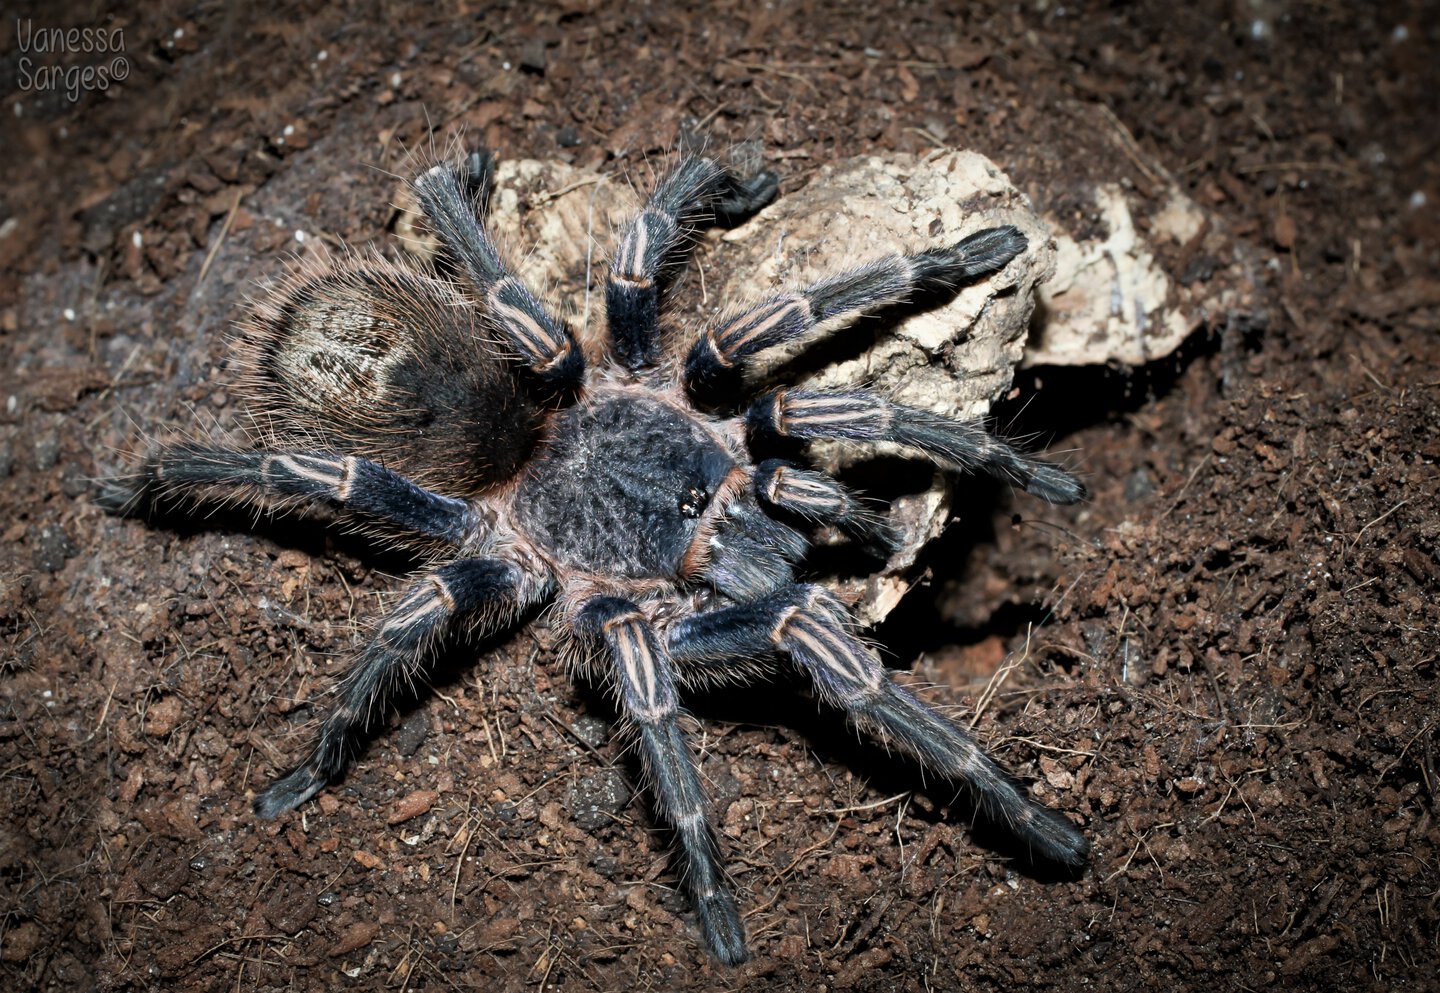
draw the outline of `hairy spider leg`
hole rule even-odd
[[[868,390],[816,391],[795,389],[778,391],[758,399],[745,415],[751,434],[809,440],[836,439],[866,442],[890,442],[918,450],[937,464],[962,471],[979,469],[1024,488],[1027,492],[1053,503],[1068,504],[1084,499],[1087,491],[1079,480],[1057,465],[1031,457],[991,433],[980,422],[960,422],[923,410],[896,403]]]
[[[803,468],[781,459],[768,459],[758,464],[754,477],[754,487],[758,500],[767,507],[789,513],[815,524],[834,524],[860,540],[888,554],[897,546],[897,535],[885,517],[869,507],[853,492],[824,473]]]
[[[471,199],[478,214],[483,216],[488,208],[490,194],[496,171],[497,163],[494,154],[487,149],[476,149],[468,153],[464,159],[464,169],[459,177],[466,193]]]
[[[759,209],[771,201],[779,188],[775,174],[764,171],[746,180],[739,179],[709,158],[686,155],[665,174],[649,197],[643,209],[625,228],[610,267],[607,289],[607,319],[612,348],[620,364],[633,371],[657,361],[660,341],[658,316],[662,282],[668,264],[672,264],[679,249],[687,244],[696,226],[710,222],[728,223]]]
[[[479,524],[468,502],[429,491],[401,475],[364,458],[320,452],[249,451],[192,444],[176,444],[154,452],[132,473],[106,481],[98,502],[116,513],[148,510],[159,498],[184,496],[256,498],[331,505],[359,513],[402,540],[416,536],[456,545],[474,532]]]
[[[529,287],[508,268],[491,238],[476,217],[476,200],[471,192],[477,183],[487,183],[490,166],[475,162],[473,155],[464,180],[449,163],[431,167],[414,181],[414,192],[441,243],[488,306],[488,315],[524,363],[545,382],[560,388],[575,388],[584,378],[585,359],[568,326],[551,312]]]
[[[853,724],[884,744],[897,746],[917,760],[923,768],[969,787],[985,815],[1007,826],[1036,853],[1049,861],[1073,867],[1083,864],[1089,849],[1088,841],[1066,818],[1032,801],[968,734],[894,682],[873,652],[852,634],[853,621],[841,602],[822,587],[796,585],[751,602],[693,615],[676,622],[667,631],[667,645],[678,667],[777,652],[787,656],[810,676],[823,701],[844,710]]]
[[[817,338],[851,324],[858,318],[908,300],[920,292],[950,292],[1001,270],[1028,247],[1026,237],[1012,225],[978,231],[949,247],[883,258],[793,292],[777,295],[731,314],[706,330],[687,356],[684,381],[694,397],[709,402],[734,391],[744,364],[759,352],[792,342]]]
[[[526,605],[539,598],[517,565],[499,559],[479,558],[454,561],[415,581],[371,635],[336,686],[336,698],[307,759],[262,792],[254,802],[255,813],[268,820],[307,801],[342,772],[350,761],[358,741],[382,719],[402,688],[410,691],[429,669],[441,641],[465,620],[483,630],[495,630],[512,621]]]
[[[682,713],[666,648],[634,603],[620,598],[598,597],[584,603],[575,624],[581,635],[604,651],[622,712],[635,735],[635,746],[662,817],[670,824],[678,836],[682,875],[696,907],[703,939],[720,961],[733,966],[748,958],[745,934],[720,858],[696,761],[681,725]]]

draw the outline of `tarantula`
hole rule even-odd
[[[858,634],[845,604],[825,588],[796,580],[809,548],[805,527],[827,524],[883,541],[883,521],[835,479],[790,461],[753,458],[751,448],[773,439],[891,442],[951,470],[986,470],[1052,502],[1077,502],[1085,489],[1068,471],[1024,454],[975,423],[959,423],[865,390],[767,392],[740,414],[732,395],[748,360],[765,349],[805,342],[920,293],[944,294],[999,271],[1028,247],[1019,230],[1005,226],[978,231],[947,247],[892,256],[738,309],[706,327],[690,348],[663,331],[658,312],[673,270],[701,225],[739,221],[771,201],[779,185],[768,171],[744,179],[699,154],[679,157],[623,232],[608,271],[606,341],[585,342],[512,272],[479,220],[494,160],[478,152],[461,164],[429,167],[409,187],[441,249],[434,273],[355,253],[299,269],[253,312],[239,335],[245,386],[259,435],[254,450],[183,442],[160,447],[128,474],[108,482],[101,500],[116,512],[144,511],[171,497],[331,505],[439,563],[409,584],[348,665],[309,756],[255,798],[255,813],[270,819],[304,803],[337,777],[401,691],[425,676],[448,637],[497,631],[550,600],[576,668],[609,687],[662,817],[675,832],[680,866],[706,945],[723,964],[747,958],[746,937],[712,827],[694,753],[682,728],[681,690],[687,686],[755,680],[766,658],[787,658],[809,677],[818,696],[871,736],[912,756],[926,772],[970,789],[980,809],[1004,824],[1038,857],[1068,866],[1083,864],[1089,843],[1068,820],[1032,801],[967,733],[896,683]]]

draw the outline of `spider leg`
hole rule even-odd
[[[706,800],[694,757],[680,723],[682,714],[666,649],[635,604],[619,598],[597,597],[584,604],[575,624],[582,635],[603,648],[623,712],[635,731],[637,748],[646,777],[652,785],[661,815],[676,831],[683,861],[682,874],[697,909],[703,939],[718,959],[728,965],[738,964],[748,957],[743,926],[721,864],[716,840],[706,812]]]
[[[403,536],[420,536],[458,545],[478,525],[468,502],[428,491],[403,476],[366,459],[329,453],[248,451],[182,443],[158,450],[131,474],[105,481],[98,502],[116,513],[144,512],[160,497],[185,494],[206,495],[231,495],[331,504],[361,513]]]
[[[821,281],[800,290],[771,297],[723,320],[719,325],[708,328],[686,358],[685,381],[692,393],[706,399],[718,395],[750,357],[764,350],[836,330],[863,316],[911,298],[916,292],[951,291],[1001,270],[1028,247],[1025,236],[1011,225],[979,231],[948,247],[905,255],[893,255]]]
[[[297,767],[264,790],[253,803],[256,814],[267,820],[302,804],[342,772],[352,758],[355,745],[383,716],[398,692],[426,674],[442,637],[453,631],[458,621],[469,619],[490,631],[514,617],[536,595],[517,565],[499,559],[479,558],[454,561],[413,583],[386,618],[376,628],[336,686],[336,699],[321,728],[309,756]]]
[[[1047,860],[1075,867],[1085,862],[1089,842],[1066,818],[1032,801],[968,734],[894,682],[874,654],[852,634],[852,621],[841,602],[821,587],[796,585],[752,602],[692,615],[670,626],[666,642],[678,666],[730,658],[752,658],[759,652],[779,650],[809,674],[823,700],[844,710],[854,725],[887,744],[894,744],[915,758],[926,769],[969,786],[988,815],[1010,826],[1014,833]]]
[[[1087,494],[1082,482],[1058,466],[1029,456],[988,432],[979,422],[962,422],[890,401],[871,391],[813,391],[796,389],[778,391],[756,401],[745,416],[753,434],[802,439],[838,439],[869,442],[890,442],[918,450],[939,465],[963,471],[979,469],[1011,482],[1052,503],[1075,503]]]
[[[474,202],[479,213],[483,215],[488,208],[489,197],[494,180],[497,164],[495,156],[486,149],[478,149],[470,152],[464,159],[464,169],[460,179],[464,189]]]
[[[712,221],[727,224],[768,204],[778,190],[778,180],[772,173],[764,172],[742,181],[708,158],[685,155],[670,169],[652,192],[640,214],[625,228],[611,265],[607,290],[607,317],[612,346],[620,362],[632,371],[656,362],[659,348],[658,309],[664,269],[679,248],[686,244],[696,226]]]
[[[837,525],[854,536],[881,549],[893,551],[897,539],[887,520],[869,508],[851,491],[824,473],[802,468],[780,459],[769,459],[760,463],[755,472],[754,486],[758,499],[766,506],[788,512],[813,523],[829,523]]]
[[[414,181],[414,191],[435,232],[461,270],[488,305],[490,317],[524,363],[544,381],[558,387],[573,387],[583,379],[585,360],[566,323],[555,317],[533,292],[508,269],[497,248],[475,215],[475,190],[488,187],[488,177],[494,166],[482,153],[471,157],[463,180],[451,164],[434,165]]]

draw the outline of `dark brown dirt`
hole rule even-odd
[[[416,13],[311,2],[256,15],[170,2],[113,23],[97,5],[43,6],[5,21],[0,258],[0,480],[6,517],[0,576],[0,988],[22,990],[442,989],[1437,989],[1440,576],[1440,268],[1437,264],[1440,59],[1436,5],[1235,3],[1116,11],[1105,5],[972,3],[966,16],[794,3],[612,5],[580,2]],[[760,140],[790,186],[822,163],[866,151],[962,144],[994,157],[1044,209],[1062,204],[1067,162],[1144,185],[1111,141],[1055,124],[1072,104],[1102,105],[1253,253],[1264,322],[1216,320],[1177,357],[1140,370],[1035,371],[1001,418],[1075,452],[1095,495],[1080,508],[1051,509],[976,485],[960,523],[932,554],[933,578],[880,633],[897,662],[946,701],[984,705],[978,733],[1095,839],[1094,866],[1078,881],[1021,874],[960,809],[782,692],[701,700],[706,773],[752,936],[755,962],[727,973],[705,957],[630,769],[607,740],[604,703],[565,681],[539,627],[495,647],[401,717],[306,814],[258,824],[247,798],[301,748],[314,700],[405,563],[311,527],[230,516],[157,528],[102,515],[90,479],[118,466],[144,426],[234,423],[223,336],[253,279],[276,269],[298,230],[352,242],[385,237],[390,167],[457,127],[503,153],[635,171],[695,121],[719,141]],[[99,53],[35,54],[27,71],[14,33],[29,15],[36,27],[123,27],[129,77],[102,93],[33,88],[35,66],[106,63]]]

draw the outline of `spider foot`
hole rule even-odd
[[[750,177],[743,179],[730,173],[726,173],[726,189],[714,205],[715,221],[722,226],[732,226],[741,222],[773,201],[778,193],[779,185],[779,175],[769,171],[761,171]]]
[[[138,473],[101,479],[95,499],[100,507],[109,513],[119,516],[142,516],[149,508],[152,490],[149,478]]]
[[[275,782],[257,796],[253,804],[253,811],[262,819],[271,820],[285,812],[299,807],[326,786],[329,779],[307,762]]]
[[[701,932],[705,943],[719,961],[728,966],[737,966],[749,958],[744,929],[734,900],[730,893],[722,890],[707,895],[702,893],[695,898]]]
[[[1088,491],[1082,482],[1070,473],[1055,465],[1037,460],[1031,460],[1028,475],[1024,482],[1024,487],[1027,492],[1052,504],[1073,504],[1086,498]]]

